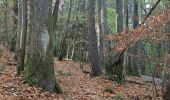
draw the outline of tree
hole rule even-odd
[[[99,37],[103,37],[102,36],[110,34],[109,33],[109,31],[107,17],[107,5],[106,0],[98,0],[98,14],[99,12],[98,16],[99,22],[98,20],[99,26]],[[112,67],[109,65],[111,64],[105,63],[105,65],[103,59],[104,61],[103,49],[103,42],[101,38],[100,38],[100,42],[99,51],[102,64],[101,62],[102,66],[104,64],[105,68],[105,71],[106,75],[110,76],[108,75],[112,74]],[[110,60],[110,57],[109,58]]]
[[[107,5],[106,0],[101,0],[101,26],[102,30],[101,28],[102,34],[101,32],[100,37],[102,37],[104,35],[109,34],[109,30],[107,18]],[[101,56],[103,58],[103,51],[102,53],[103,47],[103,43],[101,38],[100,40],[100,44]],[[103,60],[104,59],[102,59],[102,60]]]
[[[133,0],[133,20],[132,18],[133,22],[133,29],[136,29],[137,28],[139,23],[138,18],[139,20],[138,15],[138,0]],[[132,70],[132,73],[131,74],[135,76],[139,76],[140,74],[139,75],[138,65],[137,67],[138,64],[137,63],[138,59],[137,61],[138,58],[133,56],[129,57],[132,59],[130,59],[131,63],[130,61],[130,66]],[[138,44],[134,44],[136,45],[130,49],[131,54],[133,55],[137,55],[138,53],[138,49],[137,49],[139,45],[139,43],[136,43]]]
[[[22,9],[22,23],[21,27],[22,31],[21,29],[20,43],[20,46],[19,55],[17,69],[17,75],[20,75],[21,71],[24,71],[24,65],[25,53],[26,41],[27,27],[27,0],[23,0],[21,1]]]
[[[55,30],[58,17],[58,13],[59,9],[60,0],[56,0],[55,3],[53,13],[53,31],[55,34],[55,38],[54,51],[54,56],[58,55],[57,54],[57,49],[56,42],[57,38],[56,40],[56,35]]]
[[[95,25],[95,4],[96,0],[88,0],[88,17],[87,15],[88,19],[88,31],[89,47],[89,57],[92,69],[91,71],[91,75],[94,76],[99,76],[102,72],[100,65],[99,56],[97,45],[97,39]]]
[[[53,49],[53,20],[50,19],[54,19],[52,17],[52,0],[31,0],[30,5],[30,39],[29,50],[28,55],[26,68],[25,73],[25,79],[31,84],[37,85],[38,86],[50,92],[62,93],[62,91],[55,77],[54,68]]]
[[[4,11],[5,19],[5,42],[4,42],[6,46],[6,42],[8,41],[8,36],[7,38],[8,34],[8,21],[7,23],[8,17],[8,12],[7,14],[8,10],[8,0],[6,0],[4,1],[5,5],[5,13]]]
[[[117,29],[116,27],[117,33],[121,33],[123,30],[123,0],[116,0],[116,12],[117,16],[116,19],[116,23]],[[115,79],[118,83],[122,83],[123,81],[123,68],[124,70],[123,62],[124,56],[125,55],[121,54],[118,60],[116,65],[114,66],[115,68],[114,72],[116,76]]]
[[[21,1],[23,0],[19,0],[18,3],[18,17],[17,21],[18,19],[17,24],[17,34],[16,47],[15,51],[16,53],[16,57],[18,61],[19,52],[20,48],[20,39],[21,33],[22,19],[22,8]]]
[[[116,0],[116,13],[117,17],[116,15],[116,21],[117,23],[116,24],[117,28],[116,29],[117,31],[115,32],[120,33],[123,31],[123,0]]]
[[[163,98],[165,100],[169,100],[170,98],[170,74],[169,70],[170,66],[170,38],[168,41],[168,49],[166,57],[166,60],[163,73],[163,86],[164,84]],[[165,27],[165,32],[168,33],[170,32],[170,22],[168,22]],[[166,4],[166,8],[168,8],[170,6],[170,2]]]
[[[66,24],[64,31],[65,31],[64,34],[63,38],[60,45],[59,56],[58,58],[60,62],[61,61],[63,60],[65,51],[66,39],[68,35],[68,28],[69,30],[68,26],[70,22],[70,18],[71,14],[73,1],[71,0],[70,0],[70,4],[68,16]]]
[[[15,52],[16,44],[15,46],[16,42],[17,34],[17,30],[18,16],[18,0],[14,0],[13,9],[14,14],[13,19],[13,37],[11,38],[10,49],[11,51]]]

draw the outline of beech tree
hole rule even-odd
[[[123,0],[116,0],[116,15],[117,13],[116,20],[116,26],[117,28],[116,29],[118,34],[122,32],[123,30]],[[124,69],[123,62],[124,56],[122,53],[118,60],[117,64],[114,66],[115,68],[114,72],[116,75],[115,79],[118,83],[122,83],[123,81],[123,67]]]
[[[88,13],[87,18],[88,16],[88,22],[87,20],[88,24],[88,31],[89,47],[89,57],[92,69],[91,71],[91,75],[94,76],[99,76],[102,72],[100,65],[99,54],[97,46],[97,39],[95,25],[95,4],[96,0],[88,0]]]
[[[27,26],[27,0],[22,0],[21,3],[22,7],[21,5],[22,9],[22,23],[21,27],[22,31],[21,29],[20,43],[20,47],[18,60],[17,71],[17,75],[20,75],[21,71],[24,71],[24,64],[25,54],[26,40]]]
[[[53,50],[53,20],[51,20],[52,16],[52,0],[31,0],[30,3],[30,39],[29,50],[28,55],[26,68],[25,73],[25,77],[27,81],[31,84],[34,84],[48,91],[53,92],[62,93],[62,91],[55,77],[54,69]]]

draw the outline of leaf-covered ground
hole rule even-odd
[[[79,67],[79,63],[78,63],[71,61],[64,61],[60,62],[55,59],[55,67],[56,77],[61,85],[64,91],[64,94],[62,95],[57,94],[53,94],[46,92],[41,89],[36,87],[30,86],[23,81],[22,77],[16,77],[16,72],[15,70],[16,66],[12,66],[14,54],[12,53],[7,49],[0,45],[0,100],[78,100],[115,100],[124,100],[123,98],[127,99],[128,100],[157,100],[155,99],[161,100],[161,89],[158,85],[157,87],[158,97],[155,97],[155,95],[153,95],[153,86],[148,84],[138,85],[140,84],[132,83],[128,83],[128,82],[124,85],[123,86],[119,85],[112,81],[107,80],[104,76],[92,78],[89,75],[89,73],[83,73],[81,69]],[[140,78],[133,77],[129,78],[129,79],[133,81],[137,81],[141,83],[143,83]],[[85,71],[90,70],[90,68],[86,67],[85,66]]]

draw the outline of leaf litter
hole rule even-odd
[[[63,95],[59,94],[55,94],[43,91],[42,89],[34,86],[31,86],[25,83],[22,77],[23,76],[17,77],[16,76],[16,66],[14,65],[8,65],[9,62],[14,62],[14,53],[11,52],[6,48],[1,45],[0,46],[0,66],[1,64],[0,69],[0,99],[3,100],[78,100],[113,100],[119,98],[123,98],[129,100],[155,100],[156,98],[154,94],[153,93],[152,84],[148,84],[140,85],[132,83],[127,83],[123,85],[118,84],[113,81],[108,80],[105,76],[97,77],[90,77],[89,73],[83,73],[83,70],[79,67],[79,63],[78,62],[70,61],[64,61],[60,62],[55,59],[54,58],[55,64],[55,69],[56,77],[64,91]],[[161,95],[162,95],[160,86],[157,86],[159,96],[156,99],[161,100]],[[141,80],[138,76],[138,78],[133,77],[129,77],[130,80],[137,81],[141,81]],[[87,66],[86,65],[84,70],[90,71],[91,68]]]

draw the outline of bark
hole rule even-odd
[[[55,35],[55,42],[54,47],[55,45],[54,50],[54,56],[58,55],[57,54],[57,44],[56,46],[57,39],[55,30],[58,17],[59,8],[60,0],[56,0],[55,3],[53,11],[53,31]]]
[[[53,32],[54,32],[56,25],[58,17],[59,5],[60,0],[56,0],[55,3],[53,13]]]
[[[129,31],[129,13],[128,0],[126,0],[125,3],[125,14],[126,12],[125,16],[125,20],[126,32],[127,34]]]
[[[139,22],[138,18],[139,20],[138,15],[138,0],[134,0],[134,8],[133,21],[133,27],[135,30],[138,26]]]
[[[16,47],[16,52],[15,50],[16,54],[16,58],[18,59],[20,47],[20,40],[21,32],[22,18],[22,10],[21,1],[23,0],[19,0],[18,3],[18,21],[17,30],[17,34]]]
[[[169,71],[170,67],[170,53],[169,51],[166,58],[166,62],[164,63],[166,63],[164,69],[164,71],[163,76],[164,74],[163,79],[163,88],[164,86],[163,96],[164,100],[169,100],[170,98],[170,77],[169,79],[170,75],[170,71],[169,73],[170,69]]]
[[[63,60],[64,56],[66,43],[66,39],[68,34],[68,26],[70,22],[70,18],[72,9],[72,5],[73,1],[71,0],[70,1],[70,5],[69,9],[68,16],[65,29],[64,36],[61,42],[60,47],[58,60],[61,61]]]
[[[120,33],[123,31],[123,0],[116,0],[116,25],[117,29],[116,27],[117,31],[115,32]]]
[[[100,11],[98,16],[100,16],[97,18],[100,18],[99,24],[100,26],[99,25],[100,32],[99,30],[100,35],[99,33],[100,41],[100,43],[99,48],[101,65],[106,65],[105,66],[105,74],[108,76],[112,75],[113,71],[112,70],[112,66],[110,66],[110,63],[106,63],[104,64],[104,60],[103,62],[104,58],[103,47],[103,43],[101,37],[104,35],[109,34],[109,31],[107,19],[107,9],[106,0],[100,0],[100,6],[98,8]],[[107,62],[106,60],[105,62]],[[99,6],[99,3],[98,4]]]
[[[109,34],[109,31],[107,17],[107,9],[106,0],[101,0],[101,20],[102,28],[102,32],[101,36],[105,34]],[[102,43],[102,42],[101,41],[101,43]]]
[[[132,56],[130,58],[130,65],[129,63],[130,66],[128,67],[131,67],[131,71],[130,75],[136,76],[140,76],[140,75],[137,64],[138,60],[138,57],[134,57],[133,55],[136,55],[134,56],[138,55],[139,51],[138,53],[138,49],[139,43],[136,43],[135,46],[130,49],[130,52]],[[136,29],[137,28],[139,23],[138,18],[138,1],[137,0],[133,0],[133,20],[132,18],[133,22],[133,28]]]
[[[102,29],[101,16],[101,3],[102,1],[101,0],[97,0],[98,13],[98,22],[99,34],[102,34]]]
[[[17,25],[18,21],[17,23],[18,19],[17,16],[18,18],[18,0],[14,0],[13,9],[14,14],[13,19],[13,37],[11,39],[10,46],[10,50],[14,52],[15,52],[16,45],[15,47],[16,44],[17,32]]]
[[[169,100],[170,98],[170,40],[169,38],[168,45],[169,43],[168,47],[168,51],[166,56],[166,60],[163,73],[163,89],[164,87],[163,96],[164,100]],[[170,22],[168,22],[165,27],[165,32],[168,33],[170,32]]]
[[[98,20],[97,25],[98,25],[97,29],[98,27],[97,31],[98,29],[97,34],[97,43],[99,54],[100,61],[100,65],[103,65],[104,62],[103,61],[102,46],[102,41],[101,37],[103,33],[102,30],[102,2],[104,1],[100,0],[97,0],[98,13],[97,20],[98,18],[97,22]]]
[[[8,16],[8,12],[7,14],[8,10],[8,2],[9,1],[5,0],[5,13],[4,11],[5,19],[5,41],[4,42],[6,47],[8,43],[8,22],[7,24]]]
[[[22,26],[21,30],[20,43],[20,50],[21,48],[19,55],[18,62],[17,71],[17,75],[20,75],[22,70],[23,72],[24,70],[24,65],[25,53],[26,41],[27,27],[27,0],[22,0],[22,5],[21,3],[22,7]]]
[[[138,2],[139,1],[135,0],[133,2],[133,27],[135,30],[138,26]],[[131,63],[130,68],[131,66],[132,71],[131,75],[136,76],[140,76],[139,71],[138,73],[137,59],[139,58],[132,56],[131,55],[131,60],[130,58]],[[137,47],[138,49],[138,44],[135,44],[134,48],[133,46],[130,51],[132,55],[136,55],[138,54],[137,50],[138,51]]]
[[[123,75],[123,71],[124,67],[123,64],[124,54],[122,54],[118,57],[118,61],[117,59],[116,62],[114,66],[115,68],[114,67],[115,71],[114,69],[115,79],[116,81],[121,84],[123,83],[123,79],[124,79]],[[116,23],[117,29],[117,33],[121,33],[123,30],[123,0],[116,0],[116,12],[117,16],[116,21],[117,19]]]
[[[95,25],[95,4],[96,0],[88,0],[88,17],[87,15],[88,21],[88,31],[89,47],[89,57],[92,69],[91,72],[91,76],[99,76],[102,72],[100,65],[99,56],[97,45],[97,39]]]
[[[53,26],[53,20],[51,20],[52,16],[52,0],[31,0],[30,7],[30,35],[30,46],[29,44],[30,51],[28,52],[28,56],[26,68],[25,73],[25,78],[29,83],[40,87],[50,92],[62,93],[62,91],[55,77],[54,68],[53,49]]]

